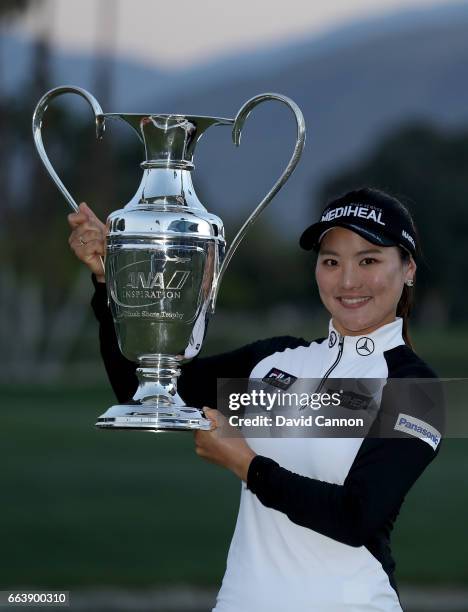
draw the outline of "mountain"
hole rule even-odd
[[[280,92],[294,99],[304,111],[307,127],[306,151],[296,171],[264,216],[278,225],[286,234],[295,237],[323,203],[317,202],[314,194],[318,186],[326,177],[368,153],[382,135],[405,121],[420,119],[434,122],[446,128],[466,128],[468,115],[468,5],[458,3],[441,7],[400,12],[386,17],[355,22],[322,36],[226,58],[208,65],[196,66],[187,70],[166,72],[120,59],[113,63],[115,82],[113,110],[168,112],[226,116],[234,116],[243,102],[258,93],[269,91]],[[239,224],[267,190],[287,160],[294,144],[294,120],[281,104],[269,102],[255,110],[246,122],[241,147],[237,151],[230,141],[230,128],[215,127],[205,135],[199,145],[196,157],[195,182],[199,184],[208,209]],[[67,82],[83,86],[93,91],[92,56],[66,54],[55,51],[53,57],[54,85]],[[6,82],[9,89],[19,90],[31,56],[31,42],[9,36],[3,40],[3,53],[7,60]]]
[[[303,157],[296,171],[265,215],[275,219],[284,232],[296,237],[303,226],[314,218],[318,207],[323,206],[314,196],[315,189],[327,176],[357,161],[370,150],[383,135],[405,121],[424,120],[433,122],[446,129],[467,129],[468,105],[468,5],[450,11],[420,12],[418,21],[416,12],[404,27],[391,28],[387,22],[382,22],[381,27],[361,28],[359,36],[349,34],[350,41],[318,49],[314,41],[301,45],[301,53],[290,50],[287,60],[269,63],[268,69],[229,82],[225,80],[197,90],[189,89],[176,96],[168,95],[162,108],[233,116],[243,102],[257,92],[278,91],[293,98],[303,110],[307,126],[307,142]],[[270,103],[255,111],[246,123],[245,136],[239,151],[233,151],[228,139],[208,132],[199,146],[200,179],[208,202],[218,203],[229,211],[240,210],[243,217],[270,185],[272,172],[278,173],[281,158],[285,161],[293,145],[291,135],[295,129],[286,111]]]

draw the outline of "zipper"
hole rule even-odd
[[[315,392],[320,392],[327,379],[328,379],[330,374],[336,367],[341,359],[343,353],[344,341],[344,337],[340,333],[339,348],[338,354],[334,362],[327,371],[321,380]]]

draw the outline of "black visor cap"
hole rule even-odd
[[[301,236],[299,243],[304,250],[312,250],[319,251],[319,240],[323,233],[329,229],[336,227],[343,227],[351,230],[357,233],[370,242],[378,246],[397,246],[397,242],[393,239],[381,233],[378,234],[370,229],[363,226],[343,221],[331,221],[326,221],[318,222],[308,227]]]

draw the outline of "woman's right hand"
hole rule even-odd
[[[106,231],[106,225],[100,221],[91,209],[84,202],[79,205],[79,212],[69,214],[67,218],[72,231],[69,238],[69,245],[79,259],[84,262],[95,275],[98,281],[104,283],[105,277],[101,258],[104,257],[105,251]]]

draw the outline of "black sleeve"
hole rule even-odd
[[[248,378],[255,365],[261,360],[274,352],[307,344],[306,340],[286,336],[257,341],[232,351],[217,355],[203,358],[197,357],[181,367],[182,373],[178,381],[178,391],[188,406],[201,407],[205,406],[216,407],[217,397],[217,378]],[[136,365],[124,357],[119,349],[111,313],[107,303],[106,287],[104,283],[98,283],[93,275],[95,291],[91,304],[100,325],[99,329],[100,349],[108,377],[119,402],[126,402],[132,397],[137,388]]]
[[[101,354],[108,377],[115,394],[119,402],[123,403],[129,400],[135,393],[137,386],[136,368],[134,363],[126,359],[120,351],[117,340],[111,313],[107,303],[107,291],[105,283],[98,283],[93,273],[92,280],[95,288],[95,292],[91,301],[91,305],[95,315],[99,323],[99,341]]]
[[[247,485],[264,505],[284,513],[296,524],[309,528],[343,543],[357,547],[364,545],[381,529],[394,519],[407,493],[425,469],[439,452],[440,438],[432,445],[427,441],[409,434],[396,432],[400,437],[385,438],[365,437],[346,478],[342,485],[333,484],[293,473],[267,457],[257,456],[253,459],[248,470]]]

